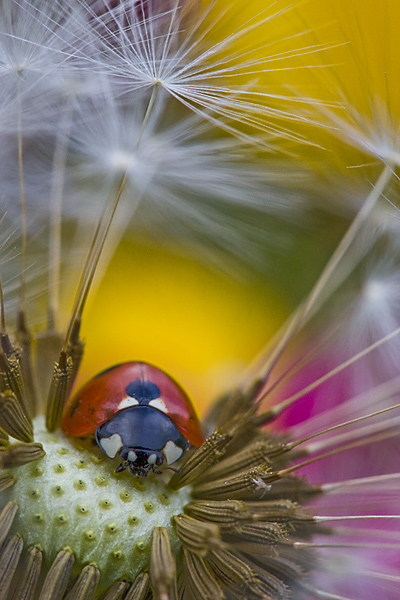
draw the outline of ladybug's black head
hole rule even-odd
[[[147,477],[151,471],[157,474],[161,472],[157,469],[164,461],[163,455],[157,451],[140,448],[135,448],[123,447],[119,454],[122,460],[122,462],[116,470],[117,473],[129,468],[132,474],[138,477]]]
[[[100,447],[111,459],[119,455],[123,461],[116,470],[121,472],[128,467],[133,474],[139,477],[147,477],[151,471],[159,473],[158,468],[165,462],[168,466],[180,459],[189,447],[189,443],[176,427],[169,417],[152,406],[139,406],[130,407],[119,411],[110,419],[98,427],[95,432],[96,441]]]
[[[95,432],[95,439],[100,448],[106,453],[109,458],[115,458],[118,454],[123,461],[117,469],[118,473],[128,467],[135,476],[148,476],[150,472],[159,473],[158,468],[165,462],[168,467],[180,459],[189,446],[189,442],[180,432],[169,417],[154,407],[138,405],[118,411],[113,417],[98,427]]]

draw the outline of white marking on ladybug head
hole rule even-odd
[[[167,464],[172,464],[178,460],[183,454],[184,450],[176,445],[172,440],[169,440],[161,451],[164,456],[166,460]]]
[[[157,409],[166,414],[169,412],[165,403],[161,398],[156,399],[152,400],[149,402],[149,406],[151,406]]]
[[[128,453],[128,457],[127,457],[129,461],[134,462],[136,461],[137,457],[137,453],[131,450]]]
[[[99,440],[99,445],[110,458],[114,458],[120,449],[123,445],[120,434],[115,433],[112,436],[103,438]]]
[[[117,408],[117,410],[121,410],[128,407],[135,406],[139,404],[139,401],[136,399],[130,396],[126,396],[119,404]]]
[[[154,454],[149,455],[147,460],[148,464],[153,465],[156,463],[157,455],[153,453]]]

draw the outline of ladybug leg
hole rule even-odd
[[[165,467],[165,470],[167,470],[167,469],[172,471],[176,474],[180,473],[180,469],[171,467],[172,466],[167,466],[169,467]]]
[[[129,461],[125,461],[121,463],[115,470],[116,473],[122,472],[122,471],[126,470],[127,466],[129,466]]]

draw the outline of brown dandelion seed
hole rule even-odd
[[[204,557],[208,554],[211,549],[215,549],[223,547],[221,539],[218,525],[214,523],[201,522],[187,515],[182,514],[173,518],[176,526],[178,535],[184,548],[193,553],[199,556]]]
[[[150,590],[150,580],[148,572],[139,574],[130,588],[124,600],[144,600],[148,597]]]
[[[65,600],[93,600],[100,576],[99,570],[93,566],[89,565],[83,568],[70,592],[66,596]]]
[[[102,597],[101,600],[120,600],[125,594],[130,585],[126,582],[120,581],[116,581],[111,587]]]
[[[14,501],[9,501],[0,512],[0,547],[5,540],[8,534],[13,522],[18,509],[18,506]]]
[[[17,467],[39,459],[45,455],[42,444],[38,443],[26,444],[20,444],[16,443],[4,449],[0,449],[0,468],[5,469]]]
[[[171,550],[168,534],[166,528],[156,527],[153,532],[150,568],[150,579],[155,600],[176,600],[177,596],[176,585],[176,567],[175,558]]]
[[[32,424],[22,409],[15,395],[10,392],[6,393],[0,394],[0,425],[5,432],[10,436],[20,441],[28,443],[33,442],[33,433]]]
[[[3,447],[8,446],[9,442],[9,438],[6,432],[0,428],[0,448]]]
[[[43,555],[39,548],[35,546],[28,548],[26,555],[22,563],[21,570],[21,576],[18,584],[15,589],[14,595],[12,596],[12,600],[33,600],[37,587],[43,560]]]
[[[219,600],[225,597],[219,582],[213,575],[211,571],[208,567],[204,559],[190,552],[184,548],[183,551],[183,571],[181,579],[181,584],[180,588],[189,596],[190,600],[194,600],[197,596],[209,600]]]
[[[23,541],[21,537],[17,535],[12,535],[4,543],[0,551],[0,600],[6,600],[13,576],[18,566],[18,564],[23,548]]]
[[[61,600],[67,588],[71,572],[74,562],[74,556],[69,550],[64,550],[59,552],[49,569],[44,582],[40,593],[39,600]]]
[[[2,473],[4,474],[0,474],[0,493],[15,484],[15,478],[11,475],[8,473]]]

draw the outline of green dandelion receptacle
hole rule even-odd
[[[166,493],[165,483],[161,480],[147,481],[145,494],[136,490],[127,477],[117,480],[111,477],[116,465],[109,461],[97,466],[91,459],[90,451],[77,450],[73,442],[60,432],[55,436],[47,432],[41,418],[35,421],[35,439],[42,443],[47,455],[40,462],[40,477],[30,463],[9,472],[15,479],[15,485],[3,494],[0,502],[17,501],[19,509],[13,525],[13,530],[23,537],[26,547],[37,546],[42,549],[45,559],[44,563],[48,568],[61,550],[68,547],[74,551],[74,572],[79,572],[86,564],[92,564],[99,568],[101,589],[108,589],[116,579],[134,579],[141,571],[149,569],[149,552],[136,554],[135,538],[150,548],[153,528],[165,522],[173,548],[176,552],[179,546],[178,537],[171,523],[173,515],[181,513],[190,498],[190,488],[177,492],[168,491],[171,501],[167,508],[159,499],[160,493]],[[88,466],[85,472],[85,479],[76,479],[83,472],[76,466],[77,458],[82,455]],[[98,485],[97,480],[99,476],[113,480],[107,489],[107,497],[104,496],[104,487]],[[56,461],[61,447],[69,450],[63,457],[63,469]],[[131,503],[135,506],[136,517],[135,528],[131,523]],[[121,557],[117,565],[109,559],[110,555]],[[130,486],[130,503],[126,502],[126,486]],[[31,523],[28,529],[25,523]]]

